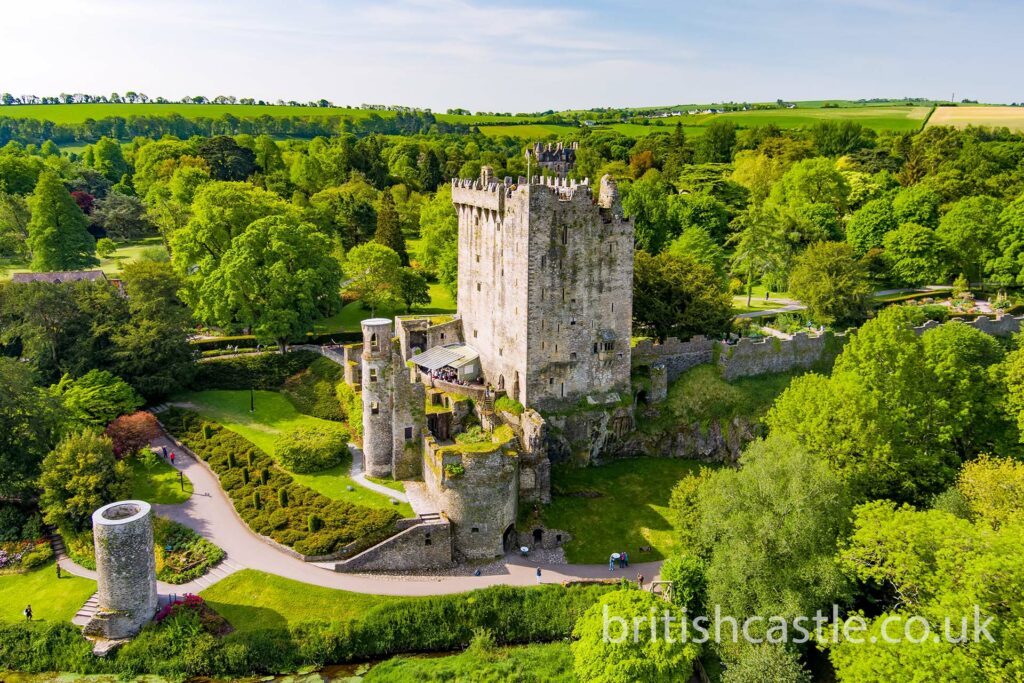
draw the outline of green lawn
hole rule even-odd
[[[189,404],[192,409],[209,420],[216,422],[248,439],[273,458],[275,440],[282,433],[303,425],[315,425],[329,422],[299,412],[283,394],[271,391],[255,391],[255,413],[249,413],[250,393],[244,390],[214,390],[184,394],[176,397],[175,401]],[[406,518],[414,515],[407,502],[394,506],[387,497],[355,484],[349,475],[351,461],[347,459],[334,468],[311,474],[292,474],[296,481],[313,489],[332,499],[373,507],[395,509]]]
[[[294,625],[304,621],[318,620],[329,621],[346,621],[355,619],[369,608],[399,598],[357,593],[315,586],[249,569],[232,574],[200,593],[211,606],[241,632]]]
[[[606,563],[610,553],[627,550],[634,562],[662,559],[679,548],[668,507],[671,490],[680,479],[699,470],[700,463],[688,460],[664,458],[640,458],[615,461],[606,465],[582,468],[559,466],[552,470],[552,502],[542,508],[542,520],[547,527],[568,531],[574,537],[565,546],[566,557],[570,563]],[[638,548],[648,544],[654,552],[641,554]]]
[[[357,332],[361,329],[360,324],[362,320],[372,317],[369,309],[363,306],[362,301],[355,301],[344,306],[341,312],[329,318],[322,319],[315,324],[314,329],[315,334],[327,334],[345,332]],[[426,306],[415,306],[412,311],[412,315],[440,315],[456,313],[456,304],[447,288],[441,284],[435,283],[428,286],[431,302]],[[376,317],[392,318],[406,313],[404,306],[394,309],[378,308],[375,312]]]
[[[156,237],[120,242],[117,249],[110,257],[101,259],[98,268],[109,275],[115,275],[123,270],[124,266],[133,261],[140,259],[144,251],[148,249],[164,249],[161,239]],[[30,272],[27,261],[0,261],[0,280],[8,280],[14,273],[25,272]]]
[[[182,489],[178,470],[161,458],[152,467],[148,467],[138,458],[132,457],[128,461],[132,477],[132,497],[139,500],[143,500],[153,504],[179,504],[185,502],[193,493],[192,483],[185,476],[184,480],[184,489]]]
[[[403,494],[405,490],[403,481],[397,481],[390,479],[366,476],[366,479],[372,482],[386,487],[396,491],[403,492]]]
[[[32,605],[35,621],[58,622],[69,621],[85,602],[96,590],[96,581],[72,576],[66,573],[58,581],[53,562],[26,574],[6,575],[0,577],[0,622],[16,622],[25,620],[22,611],[28,603]]]

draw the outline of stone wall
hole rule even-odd
[[[966,320],[962,318],[953,318],[950,322],[956,321],[975,328],[987,334],[999,337],[1008,337],[1020,332],[1023,317],[1015,317],[1007,315],[992,317],[980,316],[972,320]],[[926,331],[940,325],[937,321],[928,321],[924,324],[914,328],[916,333],[920,335]]]
[[[687,370],[698,365],[714,362],[714,347],[720,343],[700,335],[683,342],[672,336],[660,344],[648,339],[639,340],[632,350],[632,364],[634,368],[645,366],[663,366],[666,371],[669,384],[674,381]]]
[[[450,521],[443,519],[421,520],[397,534],[349,559],[335,564],[335,572],[370,572],[374,571],[399,572],[446,568],[454,564]]]
[[[514,529],[518,507],[519,457],[506,453],[504,447],[496,444],[494,451],[482,453],[464,453],[441,445],[429,435],[424,441],[424,481],[437,506],[448,518],[452,525],[453,546],[458,557],[470,560],[495,558],[504,554],[504,539],[506,532]],[[461,465],[462,473],[454,473],[448,466]]]
[[[393,453],[392,476],[398,480],[419,478],[422,473],[422,458],[421,445],[426,429],[425,411],[426,391],[416,371],[405,367],[400,356],[396,350],[392,359],[393,374],[392,453]]]
[[[801,368],[809,368],[824,360],[827,355],[837,353],[847,338],[843,335],[833,335],[830,331],[815,336],[800,332],[793,335],[791,339],[784,340],[773,337],[762,339],[740,338],[737,343],[731,345],[722,343],[718,355],[718,364],[722,371],[723,378],[727,380],[763,374],[783,372]]]
[[[632,292],[633,230],[631,222],[623,218],[613,182],[606,178],[596,202],[588,181],[579,182],[558,178],[520,179],[518,184],[492,182],[486,177],[475,181],[454,180],[452,189],[459,222],[459,279],[458,306],[466,342],[478,350],[486,380],[527,406],[557,406],[571,404],[594,392],[629,391]]]
[[[417,352],[423,352],[433,347],[464,342],[462,322],[459,316],[448,316],[450,320],[432,325],[432,321],[446,316],[401,316],[396,319],[396,335],[399,339],[403,360],[408,360]]]
[[[111,639],[121,639],[133,636],[154,616],[158,603],[151,505],[145,501],[129,500],[108,504],[95,511],[92,517],[96,564],[99,610],[86,627],[86,633]]]

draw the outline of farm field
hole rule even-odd
[[[1016,131],[1024,131],[1024,107],[996,106],[958,106],[954,107],[938,107],[928,122],[928,126],[951,126],[959,128],[963,128],[969,125],[996,127],[1006,127]]]
[[[931,108],[925,106],[912,106],[876,107],[861,106],[836,108],[759,110],[689,117],[698,120],[704,126],[716,120],[730,120],[740,127],[749,127],[772,124],[785,128],[809,127],[822,120],[852,120],[866,127],[879,130],[916,131],[922,127]]]
[[[337,424],[298,412],[285,395],[272,391],[256,391],[254,403],[256,409],[254,413],[249,413],[250,393],[244,390],[212,390],[185,394],[175,398],[188,408],[249,440],[270,456],[274,456],[276,439],[282,433],[301,426],[314,426],[325,423],[336,426]],[[411,508],[406,502],[394,507],[387,497],[354,484],[349,475],[351,459],[347,458],[341,464],[324,471],[307,474],[290,473],[296,481],[332,499],[379,508],[394,509],[404,516],[413,517]]]
[[[186,118],[219,118],[227,114],[240,118],[254,118],[263,116],[282,117],[325,117],[336,116],[357,119],[369,118],[373,113],[385,118],[393,117],[396,112],[342,107],[296,107],[284,105],[174,104],[140,103],[132,104],[91,103],[87,104],[27,105],[0,106],[0,117],[21,118],[33,118],[63,124],[81,123],[88,119],[99,119],[111,117],[150,116],[164,116],[176,114]],[[480,124],[503,122],[530,121],[531,117],[512,117],[483,114],[457,115],[435,113],[437,119],[451,123]]]

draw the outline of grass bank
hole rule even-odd
[[[29,603],[33,606],[34,620],[47,623],[68,622],[96,590],[96,582],[65,573],[57,580],[54,563],[52,562],[28,573],[0,576],[0,623],[17,623],[25,620],[22,611]]]

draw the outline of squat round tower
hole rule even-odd
[[[362,386],[364,471],[371,476],[385,477],[392,475],[393,449],[392,416],[393,396],[392,338],[394,325],[390,319],[374,318],[362,321],[363,341],[362,370]]]
[[[108,504],[95,511],[92,516],[100,612],[92,625],[92,632],[113,639],[129,637],[136,633],[154,616],[158,604],[151,504],[138,500],[128,500]]]

